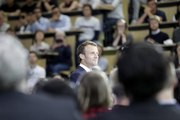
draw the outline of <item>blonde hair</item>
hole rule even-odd
[[[80,82],[80,83],[77,90],[78,94],[78,99],[80,103],[82,111],[85,111],[92,107],[104,107],[108,108],[111,104],[111,93],[110,86],[108,86],[108,79],[105,73],[103,72],[97,71],[94,71],[86,73],[81,77]]]

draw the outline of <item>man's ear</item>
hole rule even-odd
[[[79,56],[82,61],[85,57],[84,54],[80,54]]]

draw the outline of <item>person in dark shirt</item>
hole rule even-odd
[[[56,33],[55,40],[55,42],[52,46],[52,51],[59,53],[58,54],[58,56],[57,56],[50,61],[48,62],[50,62],[48,66],[47,65],[47,70],[49,74],[50,72],[50,75],[55,75],[59,73],[64,70],[69,70],[72,65],[72,60],[71,55],[72,57],[71,47],[64,42],[65,40],[65,35],[61,33]]]
[[[26,5],[22,6],[21,11],[26,13],[30,13],[30,12],[34,11],[34,10],[36,7],[36,3],[32,0],[26,0],[25,3],[25,4]]]
[[[155,15],[161,18],[159,19],[162,21],[167,21],[167,20],[166,16],[164,12],[160,10],[158,10],[157,5],[155,1],[156,0],[147,0],[147,6],[145,7],[143,15],[140,15],[142,16],[138,19],[137,24],[146,23],[150,22],[149,21],[149,18]]]
[[[15,4],[14,0],[6,0],[6,2],[5,3],[1,5],[0,10],[1,10],[7,14],[9,16],[16,16],[20,14],[20,7],[16,4]]]
[[[155,16],[151,18],[150,17],[149,22],[150,32],[148,36],[145,37],[145,41],[147,41],[151,43],[156,43],[163,44],[164,42],[165,41],[169,39],[169,36],[165,33],[160,30],[159,25],[159,21],[157,16]]]
[[[58,5],[57,0],[39,0],[38,4],[37,2],[37,7],[40,7],[42,12],[51,12],[53,7],[57,7]]]

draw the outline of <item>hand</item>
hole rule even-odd
[[[154,39],[150,38],[149,39],[148,37],[147,42],[154,44],[156,43]]]
[[[144,13],[148,15],[151,14],[151,8],[150,8],[146,6],[144,10]]]

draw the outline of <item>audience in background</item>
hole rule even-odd
[[[133,39],[132,35],[127,32],[128,27],[126,21],[122,19],[121,19],[117,21],[116,26],[115,37],[113,41],[113,44],[111,44],[115,47],[121,47],[130,45],[133,41]]]
[[[52,32],[62,32],[70,30],[71,26],[71,21],[69,16],[61,14],[61,11],[57,8],[59,7],[53,7],[52,10],[52,17],[50,21],[50,27],[49,31]]]
[[[36,7],[36,3],[32,0],[25,0],[25,4],[22,6],[21,11],[28,14],[29,13],[33,12]]]
[[[62,2],[61,3],[59,6],[59,10],[60,8],[61,12],[70,12],[78,9],[79,7],[80,9],[80,3],[79,5],[78,1],[74,0],[65,0]]]
[[[91,5],[87,4],[84,4],[83,7],[83,15],[82,17],[78,17],[75,22],[75,28],[82,30],[83,32],[84,33],[80,34],[78,41],[78,45],[87,40],[96,41],[98,40],[99,33],[101,28],[100,26],[100,22],[99,19],[95,18],[97,17],[92,16],[92,9]]]
[[[28,69],[27,76],[27,87],[29,92],[33,92],[32,91],[35,85],[39,80],[44,78],[46,77],[46,73],[44,68],[43,68],[37,64],[38,58],[38,56],[36,52],[31,51],[29,54],[29,63],[30,65]]]
[[[174,30],[172,38],[174,42],[175,43],[179,43],[180,41],[180,13],[177,19],[179,26],[178,28]]]
[[[27,18],[28,20],[28,15],[23,13],[22,12],[19,16],[19,19],[17,25],[15,25],[15,31],[18,33],[22,34],[28,32],[26,30],[28,25],[28,21]]]
[[[58,4],[57,0],[39,0],[37,4],[37,7],[39,7],[43,13],[47,12],[51,12],[53,7],[57,7],[58,5]]]
[[[77,53],[78,59],[80,63],[76,70],[71,73],[70,77],[70,81],[74,83],[75,83],[79,82],[79,77],[83,75],[84,73],[92,71],[93,66],[96,66],[98,64],[99,54],[97,44],[91,41],[86,41],[84,42],[78,46],[77,51]]]
[[[160,10],[158,10],[156,1],[154,0],[147,0],[147,6],[145,7],[143,15],[137,20],[137,24],[146,23],[150,22],[149,21],[149,17],[150,18],[155,15],[159,17],[160,17],[160,21],[167,21],[167,20],[166,16],[164,12]]]
[[[15,0],[6,0],[5,3],[0,6],[0,10],[1,10],[7,14],[9,16],[15,16],[19,15],[21,11],[20,12],[20,7],[13,1]]]
[[[100,5],[100,0],[80,0],[80,4],[82,7],[86,4],[87,4],[91,5],[93,9],[95,9],[99,6],[97,5]]]
[[[133,4],[132,8],[133,7],[132,14],[131,18],[132,16],[132,21],[131,22],[132,24],[137,22],[137,21],[139,18],[140,9],[142,4],[146,4],[147,2],[147,0],[132,0],[132,6]]]
[[[160,21],[158,17],[156,16],[154,16],[150,18],[149,21],[149,36],[148,34],[145,38],[145,41],[149,42],[154,44],[155,43],[162,44],[166,43],[164,42],[169,39],[169,38],[168,34],[165,33],[160,30],[159,25]]]
[[[58,74],[64,70],[69,70],[71,68],[72,64],[72,54],[70,45],[66,44],[65,39],[65,34],[60,33],[56,33],[54,43],[51,48],[51,49],[53,52],[57,52],[58,54],[58,55],[54,57],[54,58],[49,61],[48,62],[47,71],[51,72],[49,73],[53,75],[54,75]]]
[[[142,119],[144,120],[148,118],[150,120],[178,120],[180,117],[180,110],[179,106],[173,96],[173,91],[174,87],[177,82],[177,79],[175,75],[175,70],[173,64],[167,60],[160,50],[159,51],[155,49],[155,46],[146,43],[138,43],[132,45],[123,52],[118,61],[118,81],[123,85],[126,92],[130,100],[130,105],[126,107],[120,107],[113,110],[107,113],[99,115],[96,120],[120,120],[118,119],[127,120]]]
[[[34,51],[38,53],[39,52],[44,52],[49,50],[50,48],[48,44],[44,42],[45,38],[44,32],[40,30],[38,30],[37,32],[36,30],[34,37],[35,35],[34,39],[33,44],[30,49],[32,51]]]
[[[1,77],[0,82],[0,87],[1,85],[0,94],[0,105],[2,110],[0,112],[1,119],[6,120],[61,120],[82,120],[72,100],[64,98],[63,97],[56,100],[47,97],[42,95],[28,95],[24,94],[26,88],[25,83],[25,78],[27,70],[27,55],[25,50],[17,39],[9,35],[4,34],[0,34],[0,57],[0,67],[1,65],[0,74]],[[8,114],[11,113],[11,115]]]
[[[34,33],[35,32],[32,28],[33,24],[37,21],[36,13],[35,15],[33,12],[31,12],[27,14],[27,18],[26,18],[28,23],[26,28],[25,31],[27,33]]]
[[[5,22],[5,17],[2,11],[0,11],[0,33],[5,32],[6,32],[6,30],[11,26],[9,24]]]
[[[104,19],[103,28],[105,40],[104,41],[104,46],[112,46],[113,34],[112,35],[113,31],[113,25],[114,27],[119,19],[124,19],[123,7],[122,0],[101,0],[101,4],[97,7],[100,8],[105,8],[107,7],[112,9],[112,11],[107,14],[107,18]]]
[[[109,86],[108,85],[108,79],[105,73],[96,71],[93,71],[86,73],[80,78],[80,82],[77,89],[77,93],[78,99],[80,103],[81,109],[82,110],[84,119],[87,120],[94,118],[99,114],[107,111],[110,106],[112,101],[111,96],[111,91]]]
[[[37,7],[34,9],[34,13],[32,13],[36,15],[36,21],[32,24],[31,29],[31,30],[33,33],[37,31],[37,30],[41,30],[45,32],[49,32],[48,31],[50,27],[50,23],[49,19],[46,18],[42,16],[41,9]]]

